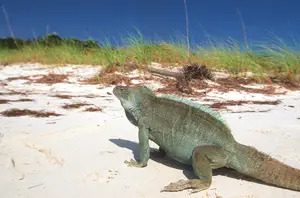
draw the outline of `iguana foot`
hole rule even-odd
[[[203,180],[195,179],[191,179],[193,180],[180,180],[174,183],[170,183],[169,185],[164,187],[164,189],[160,192],[174,192],[181,191],[187,189],[193,189],[192,193],[200,192],[200,191],[208,189],[210,183]]]
[[[147,166],[147,164],[142,164],[137,161],[136,161],[132,159],[130,161],[126,160],[123,162],[126,164],[130,167],[136,167],[141,168]]]
[[[168,184],[170,185],[165,186],[163,190],[160,192],[174,192],[181,191],[185,189],[187,189],[191,186],[188,185],[188,180],[179,180],[179,181],[172,183]]]

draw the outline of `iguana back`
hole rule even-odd
[[[148,107],[144,106],[141,110],[141,117],[147,118],[145,122],[148,124],[150,131],[150,139],[157,143],[160,147],[166,151],[168,155],[183,163],[191,164],[191,158],[193,151],[197,146],[208,145],[219,146],[230,150],[235,142],[228,126],[215,115],[203,110],[204,106],[189,105],[183,102],[164,97],[157,97],[152,99],[151,99]]]

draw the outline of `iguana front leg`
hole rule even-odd
[[[129,161],[126,160],[125,163],[132,167],[143,167],[147,166],[147,163],[149,159],[150,155],[149,138],[149,132],[148,128],[144,125],[143,124],[139,124],[139,134],[138,132],[139,140],[140,158],[138,162],[132,159]]]
[[[193,189],[193,193],[208,189],[211,184],[212,178],[212,168],[217,168],[225,166],[227,163],[228,158],[226,152],[222,149],[218,147],[214,146],[201,146],[196,148],[193,152],[192,159],[192,164],[194,172],[200,179],[182,180],[177,181],[179,182],[172,183],[165,187],[162,191],[166,191],[171,192],[181,191],[187,189]]]

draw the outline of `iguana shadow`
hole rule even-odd
[[[174,160],[167,156],[163,157],[155,157],[150,155],[150,159],[157,162],[173,168],[179,169],[183,170],[183,174],[189,179],[193,179],[197,178],[195,175],[191,166],[183,164],[179,162]],[[232,178],[245,180],[246,181],[254,182],[271,186],[273,186],[265,183],[264,183],[254,178],[249,177],[238,172],[233,169],[225,168],[221,168],[213,170],[213,176],[220,175],[221,175]],[[139,159],[139,147],[138,143],[132,141],[121,139],[110,139],[108,140],[120,147],[129,149],[133,152],[134,158],[135,160]],[[157,149],[151,148],[151,152],[153,151],[157,151]]]

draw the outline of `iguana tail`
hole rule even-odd
[[[300,191],[300,170],[294,168],[290,166],[284,164],[259,151],[252,147],[239,144],[237,144],[233,156],[230,161],[230,167],[234,169],[243,174],[253,177],[262,181],[266,183],[281,187],[290,189]]]

